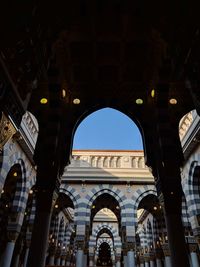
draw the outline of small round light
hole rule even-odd
[[[66,90],[64,89],[62,89],[62,98],[65,98],[66,96]]]
[[[172,191],[169,193],[172,195],[175,193]]]
[[[18,173],[17,175],[17,172],[14,172],[13,175],[15,177],[17,177]]]
[[[40,103],[44,105],[45,103],[46,105],[48,101],[47,98],[41,98],[40,101]]]
[[[31,190],[30,189],[29,194],[33,194],[33,190]]]
[[[1,193],[2,195],[4,192],[4,190],[2,190]]]
[[[156,210],[157,210],[157,206],[154,206],[153,209]]]
[[[155,96],[155,89],[152,89],[151,92],[151,97],[154,98]]]
[[[56,210],[58,208],[58,204],[56,204],[55,206]]]
[[[76,98],[74,99],[73,100],[73,104],[77,105],[80,104],[80,99]]]
[[[93,204],[92,209],[95,209],[95,205],[94,206]]]
[[[177,104],[177,100],[175,98],[171,98],[169,101],[170,104],[175,105]]]
[[[116,206],[117,211],[119,208],[119,206]]]
[[[6,204],[6,208],[8,208],[8,204]]]
[[[139,98],[138,99],[137,98],[135,102],[137,103],[135,104],[142,105],[143,104],[143,100]]]

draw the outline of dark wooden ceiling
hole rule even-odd
[[[199,10],[197,1],[158,1],[104,0],[45,1],[24,1],[8,2],[2,3],[0,14],[1,41],[0,45],[1,53],[0,59],[7,77],[18,93],[25,107],[29,109],[38,117],[44,112],[39,103],[41,97],[51,95],[49,84],[59,84],[60,90],[65,89],[70,98],[60,100],[56,98],[52,105],[63,115],[63,120],[69,121],[68,128],[77,126],[79,121],[95,109],[107,106],[117,108],[136,120],[144,130],[150,131],[153,111],[164,104],[166,106],[171,97],[175,97],[179,103],[175,106],[169,106],[170,115],[177,123],[183,115],[195,107],[185,82],[189,75],[194,72],[198,74],[200,58],[199,47]],[[162,95],[162,88],[159,84],[168,84],[169,88],[166,93]],[[76,106],[71,103],[74,98],[80,98],[81,104]],[[142,98],[144,103],[141,107],[134,102],[138,98]],[[152,88],[156,90],[155,98],[150,97]],[[64,134],[67,135],[67,127]]]

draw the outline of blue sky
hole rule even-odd
[[[100,110],[93,113],[83,120],[77,129],[74,136],[73,149],[102,149],[125,150],[142,150],[143,148],[142,139],[139,130],[133,121],[128,117],[122,113],[113,109],[105,108]]]

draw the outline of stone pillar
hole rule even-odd
[[[195,239],[192,237],[188,237],[189,240],[187,241],[190,242],[189,245],[190,256],[191,262],[191,266],[194,267],[200,267],[199,262],[199,260],[197,254],[197,250],[198,248],[196,242],[195,244]]]
[[[165,267],[172,267],[170,256],[165,256],[165,261],[164,259],[165,265]]]
[[[11,240],[13,241],[10,241],[7,243],[6,248],[2,257],[1,267],[10,267],[11,263],[14,250],[15,244],[15,240]]]
[[[134,251],[133,250],[129,250],[127,253],[127,266],[130,267],[135,267],[135,262]]]
[[[170,112],[168,101],[164,100],[168,98],[169,92],[169,84],[157,84],[157,95],[156,118],[154,126],[151,135],[154,134],[153,139],[154,137],[153,145],[155,152],[155,156],[152,162],[152,167],[154,174],[156,187],[159,200],[163,207],[167,231],[171,258],[173,266],[189,267],[189,263],[187,249],[185,242],[185,237],[182,222],[182,190],[180,168],[183,162],[183,153],[177,129],[178,129],[178,123],[174,119]],[[149,144],[148,150],[150,153],[150,148],[151,144]]]
[[[200,266],[199,263],[198,257],[196,252],[191,252],[190,255],[191,257],[192,267],[199,267]]]
[[[20,254],[18,253],[15,259],[15,261],[13,265],[13,267],[18,267],[19,266]]]
[[[91,255],[89,258],[89,267],[93,267],[94,266],[93,257]]]
[[[60,265],[62,266],[66,266],[66,262],[64,258],[61,258]]]
[[[117,259],[116,263],[116,267],[121,267],[121,264],[119,259]]]
[[[139,258],[140,263],[140,267],[145,267],[144,259],[143,255],[140,255]]]
[[[76,267],[83,267],[83,249],[79,248],[78,249],[76,253]]]
[[[49,264],[50,266],[55,264],[55,256],[54,255],[50,255],[49,260]]]
[[[83,267],[86,267],[87,265],[87,256],[86,251],[83,255]]]
[[[160,247],[156,247],[158,248],[155,248],[155,253],[156,263],[156,267],[162,267],[162,259],[161,261],[162,257],[163,253],[162,255],[162,249]]]
[[[164,255],[164,263],[165,267],[171,267],[173,266],[171,262],[169,247],[168,243],[164,243],[162,246],[163,251]],[[189,267],[189,265],[187,266]]]
[[[162,262],[160,258],[156,258],[156,267],[162,267]]]
[[[27,264],[30,267],[44,267],[45,263],[46,253],[47,249],[46,247],[48,243],[48,237],[50,224],[53,195],[53,191],[48,191],[41,189],[38,188],[36,191],[36,210],[34,224],[33,228],[32,237],[29,254]],[[46,177],[47,181],[50,177]]]
[[[150,251],[149,255],[150,257],[150,267],[155,267],[155,255],[153,251]]]
[[[29,247],[27,247],[26,250],[24,260],[23,267],[27,267],[25,266],[29,267],[27,265],[28,256],[29,252]]]
[[[58,256],[55,261],[56,261],[56,266],[60,266],[61,260],[60,256],[59,258]]]
[[[124,255],[124,267],[128,267],[127,256],[128,255]]]

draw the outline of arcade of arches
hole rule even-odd
[[[193,1],[171,2],[155,1],[101,0],[46,1],[14,1],[10,7],[10,1],[3,1],[0,12],[0,184],[0,267],[88,266],[161,267],[198,267],[200,260],[200,209],[199,205],[200,193],[199,185],[200,173],[200,92],[200,58],[199,9]],[[113,108],[123,113],[136,123],[142,135],[144,151],[124,150],[88,150],[72,151],[74,134],[80,123],[93,112],[106,107]]]
[[[65,167],[57,194],[53,198],[47,244],[43,247],[45,254],[45,266],[75,266],[79,267],[110,266],[168,267],[172,267],[167,228],[162,203],[158,197],[152,172],[145,164],[143,151],[125,150],[73,150],[71,163]],[[27,262],[32,238],[35,213],[37,208],[36,203],[37,185],[36,181],[37,169],[32,158],[31,152],[34,148],[38,133],[38,125],[35,119],[30,113],[26,113],[23,117],[19,134],[16,139],[15,134],[5,143],[2,150],[1,173],[1,195],[0,199],[1,211],[0,221],[1,225],[0,247],[1,267],[29,267]],[[186,155],[193,149],[183,167],[181,175],[182,185],[182,221],[187,249],[191,267],[200,267],[200,258],[199,247],[200,243],[199,226],[199,218],[200,214],[198,206],[199,198],[199,171],[200,167],[199,158],[199,151],[200,147],[197,142],[194,148],[191,136],[200,122],[199,115],[194,111],[185,115],[180,123],[179,132],[182,146]],[[25,138],[29,138],[30,142],[28,146]]]

